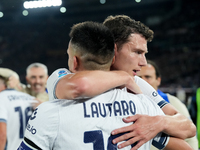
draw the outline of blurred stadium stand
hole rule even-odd
[[[200,22],[199,18],[200,14],[199,5],[200,7],[200,1],[196,0],[142,0],[139,4],[132,0],[107,0],[105,4],[101,4],[99,0],[64,0],[62,5],[67,9],[66,13],[60,13],[59,8],[61,7],[32,9],[28,10],[29,14],[28,16],[23,16],[22,11],[24,10],[23,5],[24,0],[0,0],[0,10],[5,14],[0,20],[0,66],[12,69],[18,73],[22,82],[25,82],[26,67],[33,62],[40,62],[46,64],[48,67],[50,75],[55,69],[62,67],[67,67],[67,56],[66,52],[68,44],[68,34],[72,25],[76,23],[88,20],[102,22],[109,15],[125,14],[148,25],[155,32],[155,36],[152,42],[148,44],[149,53],[146,55],[148,59],[151,59],[157,62],[162,70],[162,87],[164,91],[172,93],[179,87],[185,88],[190,95],[194,94],[195,89],[200,86],[200,38],[199,34]]]

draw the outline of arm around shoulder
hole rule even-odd
[[[62,78],[57,84],[56,89],[56,94],[57,98],[62,99],[73,99],[81,97],[93,97],[113,88],[121,86],[125,86],[135,93],[141,93],[140,89],[136,84],[133,77],[132,77],[127,73],[123,71],[81,71],[74,74],[67,75]]]

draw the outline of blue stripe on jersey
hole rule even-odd
[[[166,101],[169,103],[170,103],[168,98],[167,94],[166,94],[159,90],[157,90],[158,94]]]
[[[159,141],[157,141],[153,139],[152,144],[154,146],[159,149],[162,149],[166,147],[167,143],[166,143],[168,138],[170,137],[166,134],[164,133],[162,133],[160,137]]]
[[[7,120],[3,119],[0,118],[0,122],[4,122],[7,123]]]
[[[24,143],[24,141],[22,141],[22,143],[20,145],[17,150],[35,150],[29,147],[29,146]]]
[[[164,100],[163,100],[159,102],[158,105],[161,109],[167,104],[169,104]]]

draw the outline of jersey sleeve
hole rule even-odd
[[[167,145],[169,141],[169,137],[170,139],[169,135],[166,134],[161,132],[162,133],[158,133],[156,137],[153,138],[152,145],[159,149],[164,149]]]
[[[56,102],[52,101],[53,102],[49,101],[43,103],[37,107],[30,117],[25,131],[24,140],[21,144],[20,146],[25,147],[26,145],[27,149],[31,147],[37,148],[38,147],[41,149],[52,149],[53,145],[58,134],[59,126],[59,107],[55,106],[57,107],[54,106]]]
[[[146,95],[156,102],[158,106],[162,109],[164,106],[168,104],[157,92],[151,85],[141,78],[137,76],[135,76],[135,81],[138,86],[139,86],[142,91],[144,95]]]
[[[32,146],[29,144],[24,140],[23,140],[17,150],[41,150],[41,149],[37,147],[37,148]]]
[[[47,81],[47,89],[50,102],[52,100],[58,99],[56,96],[55,92],[56,88],[56,86],[59,80],[63,77],[68,74],[72,74],[71,73],[68,69],[62,68],[60,69],[58,69],[52,73],[49,77]]]

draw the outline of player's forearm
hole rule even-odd
[[[6,123],[2,122],[0,122],[0,150],[4,150],[6,143],[7,134],[6,136],[7,132],[6,134],[7,127],[6,129]]]
[[[165,150],[192,150],[192,147],[186,142],[184,140],[172,137],[171,136],[167,145],[164,149]]]
[[[69,78],[68,79],[64,77],[64,78],[59,81],[57,86],[56,89],[56,94],[58,98],[67,99],[74,99],[80,97],[92,97],[100,94],[108,90],[119,86],[128,85],[128,84],[131,79],[129,75],[126,72],[122,71],[82,71],[74,74]]]
[[[5,149],[6,141],[6,136],[5,135],[0,133],[0,150],[4,150]]]
[[[184,139],[192,137],[196,135],[196,126],[191,122],[193,121],[191,121],[181,114],[179,113],[176,114],[172,116],[165,116],[161,119],[163,119],[163,123],[164,127],[163,132],[164,132],[172,136],[179,138]]]

